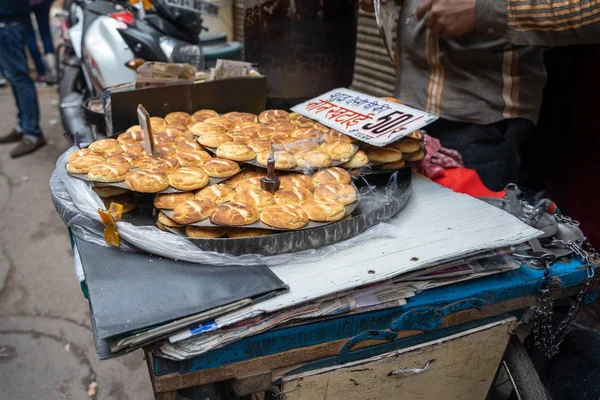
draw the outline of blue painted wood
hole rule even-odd
[[[517,311],[474,321],[468,322],[463,324],[447,328],[437,330],[424,334],[409,337],[378,345],[373,346],[348,353],[344,362],[352,362],[362,360],[382,354],[436,340],[487,324],[501,320],[510,316],[521,317],[522,311]],[[322,359],[306,363],[296,369],[286,372],[283,376],[288,376],[307,372],[340,364],[338,357],[328,357]]]
[[[406,312],[420,307],[437,308],[443,309],[449,305],[468,299],[476,299],[487,305],[537,294],[536,285],[544,271],[532,269],[524,266],[516,270],[425,291],[407,300],[407,305],[400,307],[346,316],[267,332],[241,340],[224,347],[178,363],[180,374],[208,369],[239,362],[254,358],[278,353],[297,348],[348,338],[352,338],[367,330],[386,330]],[[558,263],[551,266],[551,274],[560,278],[563,287],[575,286],[585,279],[586,273],[579,260],[574,260],[569,263],[563,264]],[[175,363],[155,357],[154,372],[158,376],[174,372]]]
[[[396,331],[407,330],[420,330],[425,332],[429,332],[436,329],[443,321],[444,317],[453,313],[474,308],[481,310],[486,306],[485,300],[478,298],[469,298],[453,303],[449,304],[444,307],[419,307],[410,310],[401,315],[398,319],[392,322],[391,329]]]
[[[362,341],[369,340],[383,340],[392,341],[396,339],[398,335],[397,333],[386,330],[377,331],[369,330],[361,333],[350,340],[344,345],[337,357],[337,363],[344,363],[347,361],[347,357],[352,348]]]

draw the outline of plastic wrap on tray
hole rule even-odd
[[[392,226],[384,223],[379,223],[353,238],[330,245],[298,252],[266,256],[255,254],[232,255],[201,250],[187,239],[168,232],[163,232],[153,226],[136,226],[130,223],[122,221],[117,223],[117,228],[121,238],[121,249],[129,251],[143,250],[160,256],[207,265],[223,266],[232,265],[276,265],[298,261],[307,262],[320,260],[340,250],[354,246],[361,241],[394,234]],[[105,208],[102,200],[93,192],[91,183],[69,176],[65,167],[68,156],[75,148],[73,147],[61,156],[58,160],[50,181],[53,201],[56,209],[62,219],[75,235],[89,242],[108,247],[103,238],[104,227],[101,223],[97,210]],[[384,204],[397,194],[390,191],[389,198],[379,193],[366,199],[365,206],[371,208],[370,202],[375,201],[379,204]],[[367,194],[363,189],[360,194],[363,199]]]

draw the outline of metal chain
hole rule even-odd
[[[549,263],[545,262],[545,268],[544,277],[540,284],[539,288],[540,294],[538,299],[538,303],[533,310],[533,324],[534,344],[544,353],[547,358],[552,358],[558,354],[560,345],[564,340],[571,329],[574,320],[578,312],[584,297],[588,290],[591,282],[594,277],[594,272],[595,266],[592,260],[598,257],[598,254],[586,237],[582,239],[570,242],[566,242],[562,240],[553,239],[550,244],[552,246],[563,246],[569,249],[576,255],[581,257],[583,263],[586,267],[587,275],[577,296],[574,303],[570,308],[565,319],[561,321],[557,329],[553,333],[552,326],[553,303],[550,291],[551,284],[550,277]],[[557,221],[571,225],[578,226],[579,222],[568,217],[555,215]]]

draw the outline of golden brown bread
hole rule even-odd
[[[165,227],[164,226],[176,228],[178,227],[182,227],[182,225],[176,222],[170,218],[162,212],[159,212],[157,219],[157,225],[161,230],[166,231],[168,230],[163,228]]]
[[[136,192],[149,193],[156,193],[166,189],[169,187],[168,178],[166,172],[158,170],[141,170],[130,171],[125,178],[125,183],[128,188]]]
[[[185,192],[181,193],[160,193],[155,195],[154,200],[154,207],[158,209],[165,209],[170,210],[174,209],[176,205],[185,201],[194,199],[194,194],[191,192]]]
[[[373,147],[369,149],[368,148],[367,152],[370,162],[379,163],[385,163],[396,162],[401,161],[403,157],[402,152],[396,149],[387,147]]]
[[[210,228],[200,227],[189,225],[185,227],[185,232],[188,237],[193,238],[201,238],[205,239],[218,238],[223,236],[229,231],[225,228]]]
[[[292,154],[286,151],[281,150],[279,151],[275,151],[274,155],[275,159],[275,169],[291,169],[295,168],[297,164],[296,160]],[[256,161],[261,165],[266,166],[269,155],[270,152],[266,152],[258,153],[256,157]]]
[[[289,121],[290,117],[288,112],[283,110],[271,109],[273,110],[266,110],[261,113],[258,117],[259,121],[264,124],[271,124],[278,121]]]
[[[192,121],[201,122],[202,122],[209,118],[215,117],[219,117],[219,115],[216,111],[208,109],[201,109],[203,110],[199,110],[192,114],[191,119]]]
[[[166,127],[166,123],[164,119],[159,117],[151,117],[150,119],[150,123],[152,131],[157,131],[161,130]]]
[[[222,184],[226,185],[233,189],[236,189],[240,183],[250,178],[259,176],[263,176],[264,172],[261,171],[260,174],[258,171],[252,170],[247,169],[247,170],[242,171],[223,182]]]
[[[226,185],[222,184],[217,184],[205,188],[196,192],[195,193],[195,199],[205,199],[213,201],[218,204],[225,202],[230,201],[233,194],[233,189]]]
[[[182,167],[191,166],[202,167],[204,163],[212,158],[210,154],[205,151],[201,150],[181,150],[176,153],[178,162]]]
[[[278,204],[267,207],[263,210],[260,216],[261,221],[266,224],[273,227],[283,229],[297,229],[301,228],[307,224],[309,219],[307,213],[299,205],[291,204]]]
[[[331,159],[335,161],[346,161],[352,158],[356,150],[355,146],[349,142],[337,141],[332,141],[330,142],[326,142],[321,145],[320,148],[331,156]]]
[[[229,143],[224,143],[218,146],[216,153],[218,157],[231,160],[238,161],[249,161],[255,158],[256,154],[251,148],[244,144],[240,143],[231,142]]]
[[[424,139],[424,132],[421,130],[416,130],[407,135],[406,137],[409,138],[416,140],[421,141]]]
[[[297,130],[297,126],[292,123],[288,121],[280,121],[282,120],[274,122],[273,123],[269,125],[269,128],[279,132],[286,132],[290,133],[296,130]]]
[[[164,156],[174,155],[175,151],[176,153],[176,149],[173,144],[174,143],[165,143],[163,144],[159,144],[154,146],[154,153],[155,155]]]
[[[279,177],[280,181],[280,187],[282,188],[289,187],[293,187],[302,188],[307,190],[312,193],[315,189],[315,187],[310,177],[306,175],[298,174],[290,174],[288,175],[284,175]]]
[[[329,199],[336,200],[340,202],[345,205],[351,204],[356,201],[356,192],[355,188],[351,185],[347,184],[327,184],[325,185],[320,185],[316,190],[314,194],[314,200],[319,201],[323,199]]]
[[[129,164],[130,168],[132,166],[130,162],[130,159],[123,154],[113,154],[105,159],[105,163],[113,164],[118,163],[122,163]]]
[[[203,167],[208,176],[216,178],[227,178],[237,174],[240,170],[239,166],[236,162],[229,160],[217,158],[213,158],[210,160],[205,161]]]
[[[261,189],[261,177],[259,176],[256,176],[249,178],[242,181],[237,185],[236,191],[246,190],[253,189]]]
[[[219,205],[210,217],[210,221],[214,224],[218,225],[235,226],[243,226],[251,224],[255,222],[259,219],[259,213],[256,207],[250,204],[238,202],[230,202]]]
[[[338,183],[345,184],[349,184],[351,181],[351,177],[348,172],[341,168],[337,167],[332,167],[327,169],[319,171],[314,174],[312,178],[313,183],[317,186],[324,184]]]
[[[137,131],[141,132],[141,128],[140,125],[135,125],[133,126],[132,126],[125,131],[128,132],[132,132]]]
[[[130,143],[122,144],[121,147],[124,153],[119,153],[127,156],[132,156],[137,155],[143,152],[145,152],[145,150],[141,142],[134,142]]]
[[[209,118],[203,122],[207,123],[217,125],[227,130],[230,130],[236,127],[236,122],[229,118],[223,117],[212,117],[214,118]]]
[[[227,231],[227,236],[230,238],[239,238],[256,237],[268,235],[272,233],[272,231],[267,229],[253,228],[229,228]]]
[[[258,121],[258,117],[255,115],[250,113],[238,112],[228,112],[230,113],[223,114],[223,117],[231,119],[239,125],[241,124],[248,123],[255,123]]]
[[[116,203],[122,205],[122,213],[127,213],[133,211],[136,207],[135,203],[129,195],[123,194],[122,195],[118,195],[110,197],[103,197],[102,200],[105,206],[105,210],[109,208],[111,203]]]
[[[197,190],[206,187],[209,182],[209,177],[201,167],[188,166],[190,167],[181,167],[171,170],[168,175],[170,185],[179,190],[186,191]]]
[[[189,150],[195,151],[196,150],[202,150],[201,146],[199,144],[196,140],[192,139],[188,139],[184,137],[177,137],[174,142],[174,144],[176,151],[177,152]]]
[[[283,143],[285,150],[292,153],[295,153],[312,150],[318,146],[319,142],[314,139],[293,138]]]
[[[186,125],[191,121],[191,117],[188,113],[184,112],[174,112],[167,114],[164,119],[167,124],[172,125],[181,125],[185,126]]]
[[[204,122],[198,122],[193,125],[189,128],[190,132],[195,136],[200,136],[205,133],[226,133],[226,129],[218,125]]]
[[[403,154],[403,160],[407,162],[415,162],[419,161],[423,159],[425,155],[424,151],[420,150],[418,151],[413,153],[407,154]]]
[[[83,148],[85,149],[81,149],[74,151],[70,154],[69,153],[68,162],[69,162],[76,158],[84,156],[93,155],[97,155],[103,157],[102,153],[95,152],[94,150],[87,148]]]
[[[129,190],[123,188],[112,186],[99,186],[93,185],[92,190],[100,197],[112,197],[127,193],[128,191]]]
[[[343,204],[336,200],[323,198],[316,201],[308,202],[303,204],[302,207],[307,214],[310,220],[318,222],[332,222],[341,220],[345,215],[345,208]]]
[[[382,164],[377,166],[377,169],[385,170],[390,171],[401,169],[405,167],[405,162],[404,160],[400,160],[400,161],[392,163]]]
[[[327,153],[318,149],[308,151],[298,152],[294,154],[297,162],[297,166],[301,168],[325,168],[330,166],[332,162],[332,157]]]
[[[93,151],[101,154],[107,157],[113,154],[123,153],[123,151],[118,140],[114,139],[101,139],[90,144],[89,149]]]
[[[87,174],[92,166],[103,163],[105,160],[103,156],[95,154],[91,154],[77,157],[67,163],[66,168],[68,172],[75,174]]]
[[[298,129],[290,133],[291,137],[299,139],[311,139],[317,142],[321,142],[324,138],[322,131],[314,128],[304,128],[302,129]]]
[[[267,127],[263,127],[257,131],[258,134],[260,139],[269,140],[271,140],[271,137],[275,135],[278,132],[273,129],[274,128]]]
[[[253,140],[257,140],[258,139],[258,135],[257,133],[247,132],[243,132],[235,130],[231,131],[228,131],[228,134],[233,137],[233,142],[246,144],[251,141]]]
[[[206,200],[193,199],[191,200],[187,200],[176,205],[173,211],[173,220],[178,223],[185,225],[195,223],[207,218],[217,209],[217,205],[214,201]]]
[[[166,228],[161,222],[157,220],[156,222],[156,226],[159,230],[163,231],[168,232],[168,228],[167,230]]]
[[[270,151],[271,147],[271,140],[257,139],[255,140],[251,140],[247,142],[247,146],[251,148],[255,153],[259,153],[263,152]]]
[[[420,145],[420,141],[408,138],[403,138],[388,145],[385,147],[390,147],[398,150],[404,153],[413,153],[418,151],[421,149]]]
[[[270,193],[261,189],[250,189],[248,190],[238,190],[234,193],[232,198],[234,202],[238,202],[250,204],[256,207],[260,212],[266,207],[275,204],[274,196]]]
[[[167,172],[172,169],[171,163],[162,158],[158,157],[154,157],[148,156],[141,161],[138,166],[140,170],[158,170]]]
[[[88,175],[88,179],[92,181],[109,183],[114,182],[120,182],[124,180],[126,176],[130,169],[130,164],[126,162],[124,163],[106,163],[94,165],[89,169]]]
[[[297,126],[303,128],[308,128],[313,127],[315,121],[301,114],[297,114],[290,117],[290,121],[296,125]]]
[[[330,142],[347,142],[351,143],[357,141],[357,139],[353,138],[333,129],[329,129],[323,133],[323,137],[325,141]]]
[[[141,131],[142,130],[135,130],[129,131],[128,129],[128,131],[119,135],[117,139],[120,143],[124,144],[129,143],[133,143],[142,141],[143,135]]]
[[[358,150],[352,157],[349,161],[341,165],[340,166],[347,169],[359,168],[364,166],[368,164],[369,163],[369,159],[365,151],[361,150]]]
[[[223,133],[211,132],[207,132],[197,137],[197,141],[204,146],[211,148],[218,148],[221,144],[231,142],[234,140],[230,135]]]
[[[298,187],[283,187],[277,190],[274,195],[276,204],[301,204],[313,200],[313,196],[311,192],[306,189]]]

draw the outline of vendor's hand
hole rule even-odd
[[[371,13],[375,12],[374,11],[374,0],[360,0],[360,8],[365,11]],[[388,3],[390,1],[388,0],[381,0],[381,4],[383,5]]]
[[[422,0],[416,12],[416,17],[419,21],[425,17],[425,25],[435,33],[447,37],[460,36],[472,32],[475,28],[475,4],[476,0]]]

